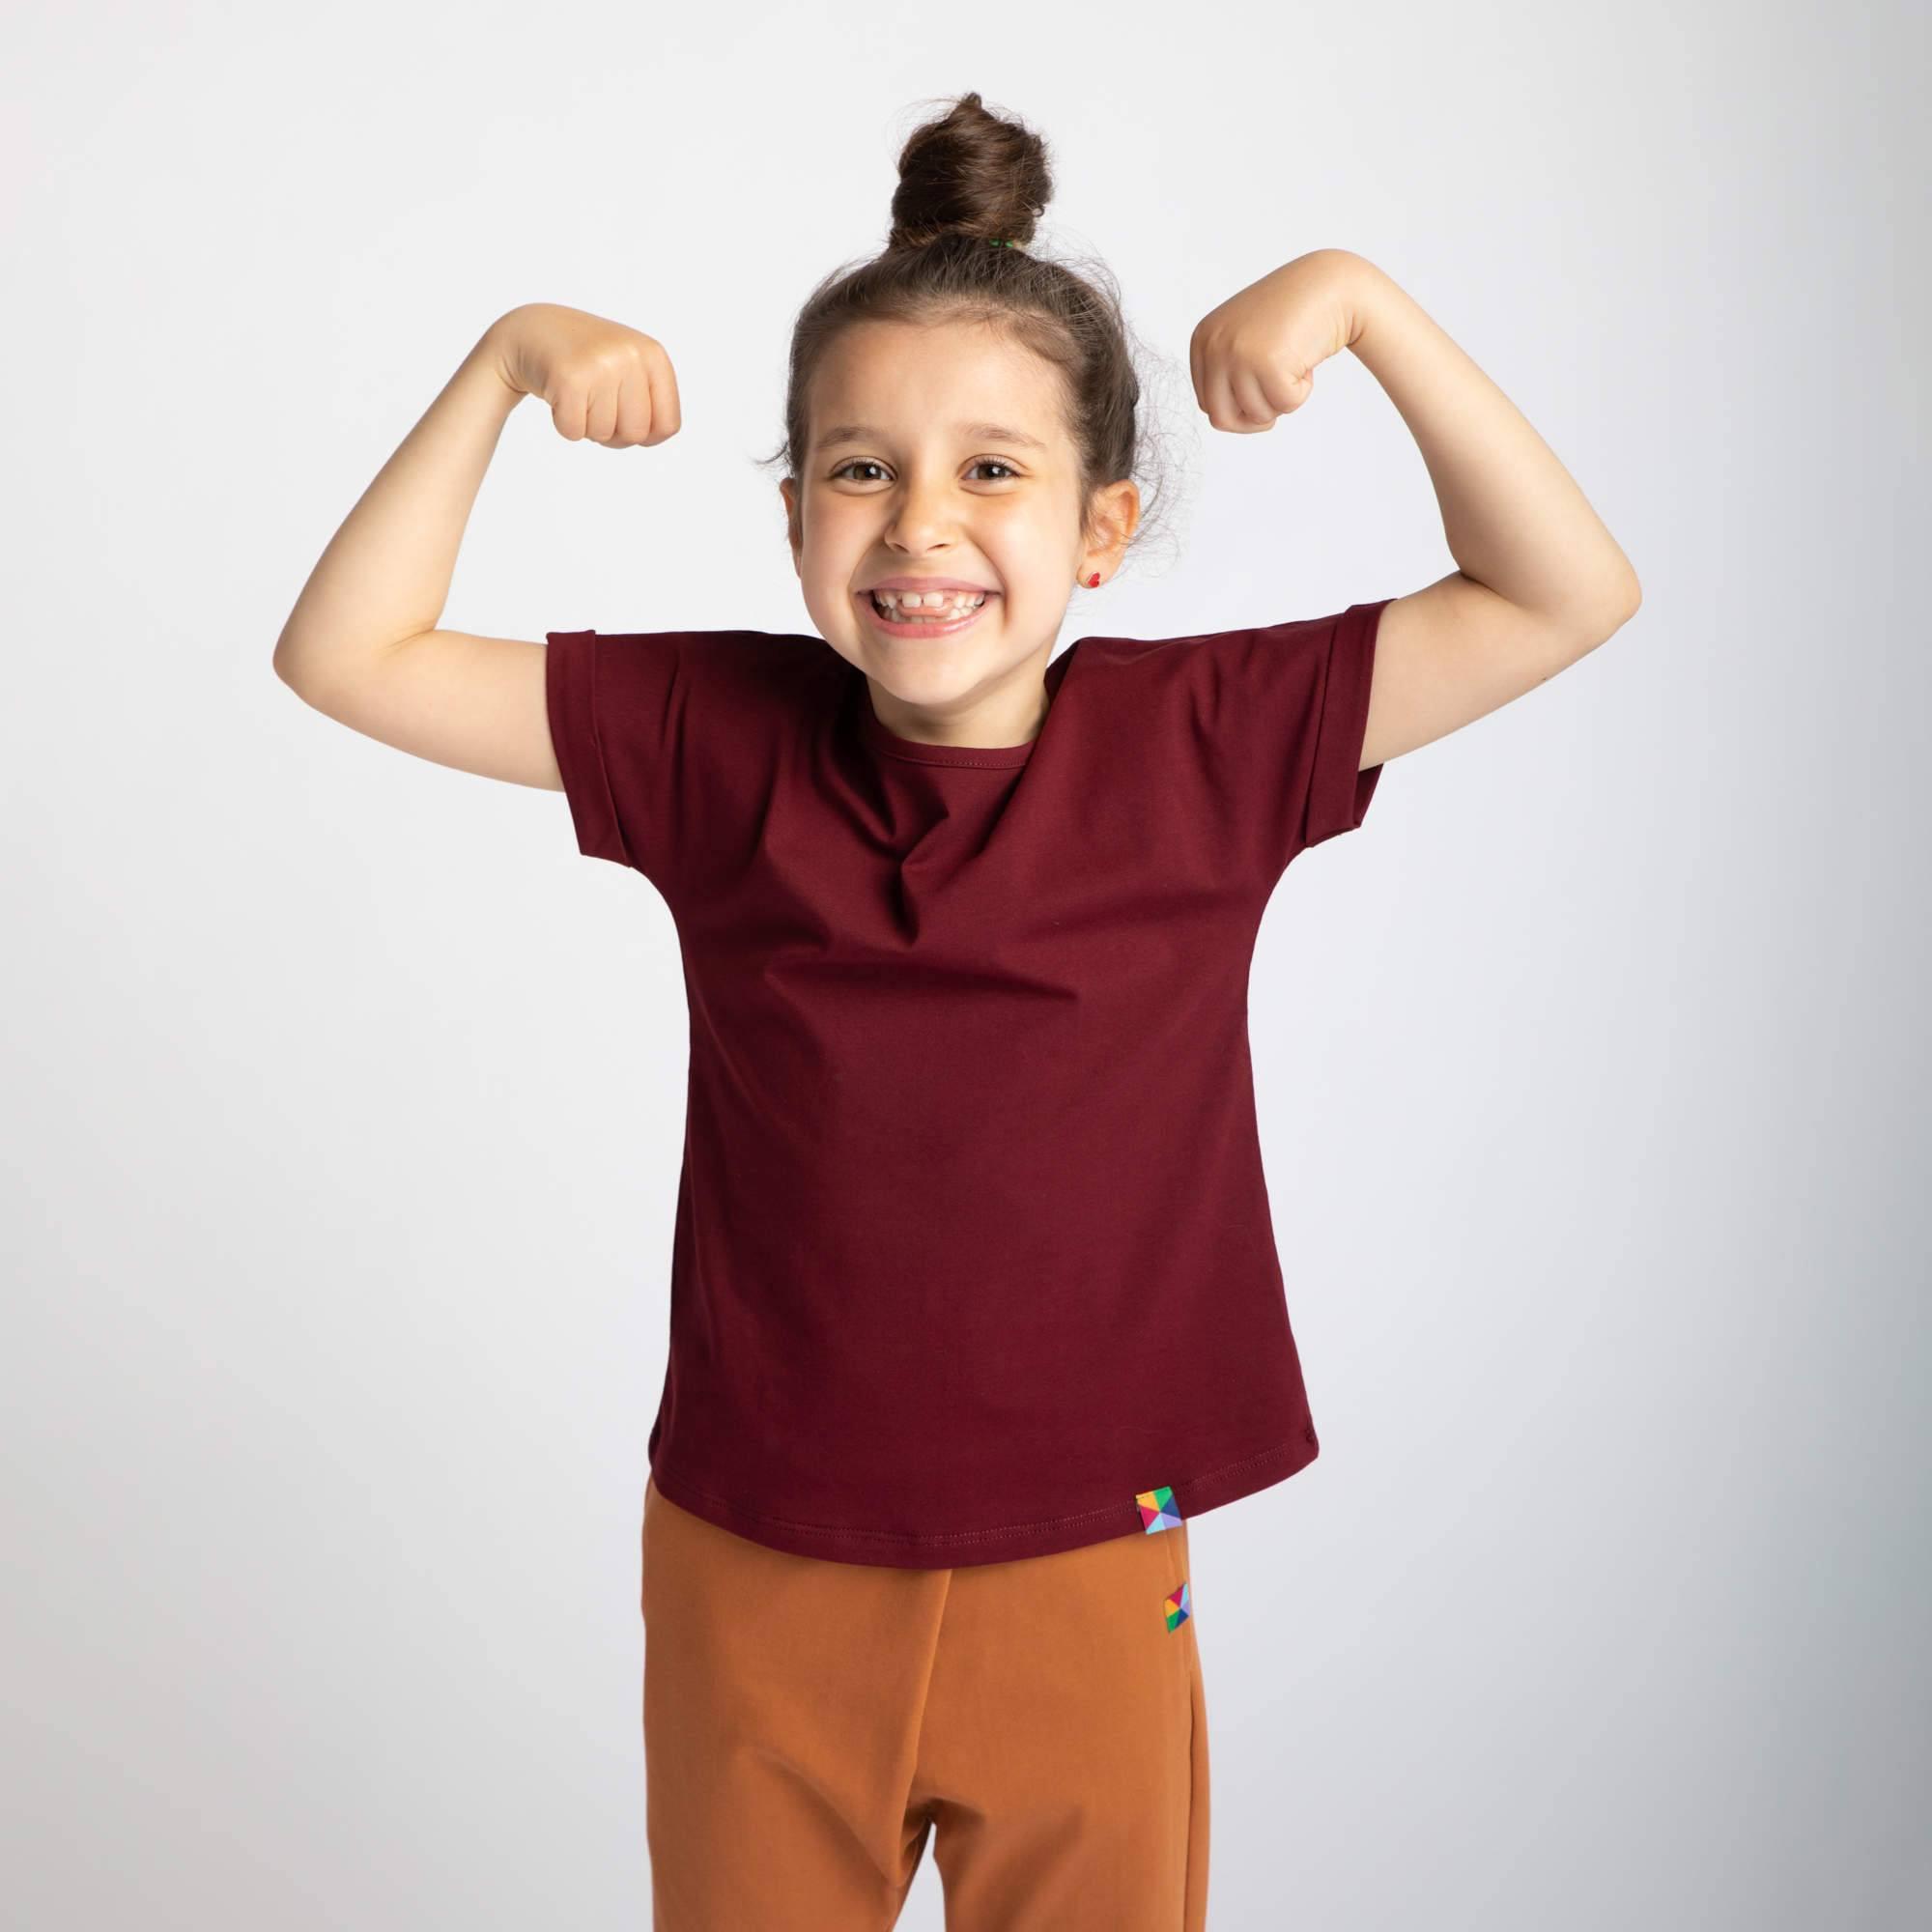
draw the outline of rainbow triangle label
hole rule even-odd
[[[1177,1591],[1164,1600],[1164,1615],[1167,1629],[1172,1632],[1191,1617],[1191,1601],[1187,1582],[1183,1580]]]
[[[1179,1525],[1182,1520],[1180,1513],[1174,1502],[1172,1488],[1164,1486],[1136,1495],[1135,1500],[1141,1514],[1145,1533],[1156,1533]]]

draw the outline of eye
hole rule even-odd
[[[1007,472],[1003,476],[990,479],[996,481],[1013,479],[1019,472],[1001,459],[977,459],[968,469],[973,469],[991,468]],[[863,469],[881,469],[885,467],[872,459],[855,459],[835,469],[831,474],[834,479],[845,477],[852,470]],[[867,477],[854,480],[872,480]]]

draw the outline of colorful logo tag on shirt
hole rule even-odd
[[[1150,1534],[1178,1526],[1183,1519],[1174,1502],[1172,1488],[1164,1486],[1149,1492],[1137,1493],[1135,1500],[1142,1515],[1144,1531]]]
[[[1164,1608],[1166,1626],[1170,1633],[1191,1617],[1191,1603],[1188,1584],[1183,1580],[1177,1592],[1165,1599]]]

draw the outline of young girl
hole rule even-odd
[[[894,1924],[930,1833],[952,1932],[1199,1932],[1208,1885],[1208,1736],[1187,1561],[1187,1520],[1294,1474],[1318,1454],[1269,1219],[1246,1044],[1246,984],[1259,920],[1294,855],[1362,822],[1384,762],[1496,709],[1604,642],[1638,607],[1633,567],[1529,424],[1384,272],[1346,249],[1301,255],[1219,305],[1193,331],[1192,384],[1214,428],[1253,434],[1300,407],[1322,359],[1352,348],[1405,416],[1437,492],[1456,572],[1413,594],[1227,632],[1158,639],[1086,637],[1049,662],[1069,600],[1116,574],[1140,526],[1138,385],[1117,302],[1027,245],[1052,186],[1042,142],[968,93],[907,142],[885,251],[814,291],[793,331],[781,490],[810,632],[549,633],[547,646],[437,630],[468,513],[508,412],[534,394],[568,439],[652,446],[679,429],[678,390],[663,347],[625,326],[542,303],[496,322],[344,524],[303,591],[274,654],[277,672],[313,706],[383,741],[457,768],[564,791],[580,850],[641,872],[674,915],[692,1009],[687,1130],[671,1264],[669,1364],[649,1442],[642,1557],[647,1825],[657,1925],[671,1932],[852,1932]]]

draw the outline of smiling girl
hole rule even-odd
[[[497,320],[346,520],[303,590],[274,653],[277,672],[311,704],[370,736],[446,765],[565,793],[579,849],[648,878],[675,918],[692,1009],[687,1124],[671,1265],[668,1370],[648,1443],[642,1553],[648,1836],[659,1927],[812,1932],[892,1926],[931,1834],[952,1932],[1199,1932],[1208,1889],[1208,1732],[1188,1565],[1187,1520],[1291,1476],[1318,1454],[1265,1193],[1246,1035],[1248,973],[1261,915],[1295,855],[1363,822],[1383,765],[1526,692],[1607,639],[1638,608],[1632,566],[1531,426],[1384,272],[1343,248],[1300,255],[1210,311],[1190,343],[1195,395],[1215,429],[1256,434],[1305,403],[1319,363],[1350,349],[1402,412],[1435,487],[1456,572],[1412,594],[1230,631],[1153,639],[1088,636],[1052,657],[1071,597],[1116,575],[1142,523],[1140,388],[1117,302],[1028,243],[1052,188],[1042,142],[968,93],[907,142],[885,250],[814,290],[793,329],[780,489],[810,632],[551,632],[546,645],[437,629],[469,512],[508,412],[534,394],[568,439],[650,447],[681,427],[676,382],[663,346],[626,326],[547,303]]]

